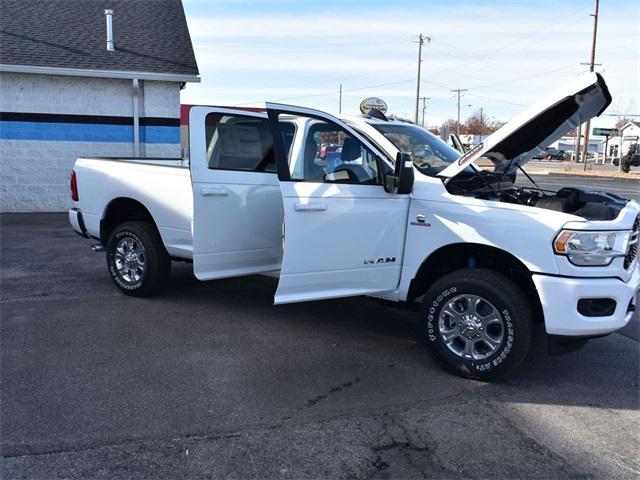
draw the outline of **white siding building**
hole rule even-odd
[[[620,130],[620,135],[613,137],[609,140],[609,156],[613,158],[614,157],[620,158],[627,153],[633,144],[640,144],[640,122],[632,121],[623,126]]]
[[[144,1],[58,0],[43,2],[36,0],[3,0],[0,16],[0,211],[60,211],[66,208],[69,195],[69,176],[74,160],[79,156],[134,156],[177,157],[181,155],[180,138],[180,91],[187,82],[200,81],[181,2],[177,0]],[[105,9],[113,9],[114,51],[106,50],[107,34]],[[167,33],[171,33],[171,42],[166,41]]]

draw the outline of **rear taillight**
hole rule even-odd
[[[72,170],[71,175],[70,185],[71,189],[71,197],[73,201],[79,201],[79,198],[77,185],[76,172]]]

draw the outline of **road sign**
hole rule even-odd
[[[595,136],[613,136],[618,135],[618,130],[614,128],[593,128],[593,133],[591,133]]]

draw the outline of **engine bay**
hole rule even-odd
[[[448,192],[455,195],[471,196],[477,198],[529,206],[572,214],[594,221],[606,221],[615,219],[627,204],[627,200],[611,193],[576,187],[564,187],[555,192],[534,187],[519,186],[515,184],[515,175],[506,176],[485,171],[480,171],[468,174],[463,173],[451,179],[446,186]]]

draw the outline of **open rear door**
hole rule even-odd
[[[266,113],[236,109],[205,107],[193,107],[190,111],[190,159],[193,190],[193,254],[194,272],[197,278],[204,280],[272,271],[280,269],[282,254],[282,201],[276,173],[270,129]]]
[[[330,115],[314,110],[282,105],[266,104],[274,141],[274,147],[284,211],[284,255],[275,304],[385,292],[397,289],[400,276],[410,196],[385,192],[382,181],[384,174],[392,169],[390,160],[365,138],[345,123]],[[295,141],[289,146],[283,126],[292,122],[296,125]]]

